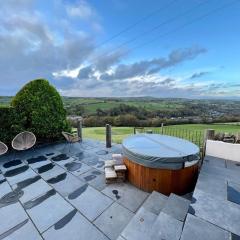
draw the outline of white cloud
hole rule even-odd
[[[77,3],[78,4],[72,5],[68,5],[66,9],[67,12],[69,16],[83,18],[81,19],[87,20],[96,16],[96,13],[94,9],[85,1],[82,0]]]

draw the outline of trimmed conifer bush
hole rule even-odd
[[[47,80],[43,79],[36,79],[26,84],[16,95],[12,100],[11,104],[24,122],[23,123],[24,129],[31,131],[36,135],[38,140],[54,140],[60,138],[62,131],[69,131],[69,127],[68,123],[66,119],[66,114],[61,97],[57,91]]]

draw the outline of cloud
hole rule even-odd
[[[209,71],[203,71],[201,72],[197,72],[193,74],[188,78],[191,79],[199,78],[206,75],[210,73]]]
[[[193,47],[189,48],[173,50],[166,58],[158,58],[150,60],[145,60],[133,63],[134,64],[121,64],[116,67],[114,72],[110,74],[106,73],[102,74],[101,79],[104,80],[110,80],[125,79],[143,75],[148,75],[156,73],[163,69],[169,68],[175,66],[188,60],[191,60],[195,58],[199,55],[206,52],[206,49],[198,47]]]
[[[66,10],[68,15],[74,17],[78,17],[83,19],[86,20],[90,19],[96,16],[96,12],[95,11],[87,2],[82,0],[83,1],[78,1],[77,4],[71,5],[67,5]]]
[[[15,1],[11,0],[4,4],[5,12],[0,12],[0,55],[1,89],[9,89],[9,85],[14,85],[16,88],[21,86],[27,81],[41,77],[53,79],[53,73],[69,69],[77,68],[84,62],[87,57],[93,53],[95,46],[93,37],[87,33],[83,34],[78,31],[73,31],[69,29],[69,31],[59,32],[58,30],[62,28],[60,24],[57,29],[53,28],[42,19],[43,15],[36,11],[31,0],[27,0]],[[16,6],[14,2],[18,2]],[[16,8],[18,9],[16,15]]]

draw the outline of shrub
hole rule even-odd
[[[15,109],[11,107],[0,107],[0,141],[1,141],[7,144],[11,144],[11,140],[13,139],[15,135],[23,130],[23,121],[24,119],[16,113]]]
[[[31,131],[36,134],[37,138],[41,140],[53,140],[58,139],[61,135],[61,131],[69,131],[69,127],[68,123],[66,119],[66,114],[61,97],[57,91],[54,87],[50,85],[48,81],[43,79],[36,79],[26,84],[17,94],[12,100],[11,104],[19,115],[23,119],[23,123],[24,129]]]

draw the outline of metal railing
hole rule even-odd
[[[167,135],[181,138],[192,142],[197,145],[201,148],[203,148],[204,144],[204,131],[198,130],[192,130],[181,128],[176,128],[168,126],[163,126],[165,127],[153,128],[134,128],[134,133],[151,133]]]

